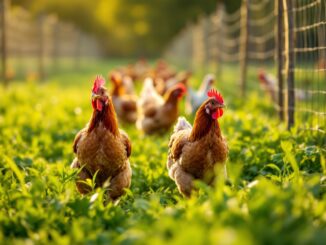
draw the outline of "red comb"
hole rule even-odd
[[[207,96],[210,97],[215,98],[218,103],[223,104],[224,102],[222,95],[216,90],[215,89],[211,89],[207,92]]]
[[[120,74],[116,72],[112,72],[110,78],[110,80],[116,84],[120,82],[118,81],[121,80],[121,75]]]
[[[175,85],[175,89],[181,89],[184,94],[187,90],[186,86],[184,84],[180,83],[179,83]]]
[[[100,87],[104,85],[105,83],[105,81],[103,77],[101,76],[97,76],[95,80],[93,85],[92,92],[97,93]]]
[[[266,74],[264,70],[260,70],[258,73],[258,77],[261,81],[265,81],[266,77]]]
[[[115,82],[116,78],[114,73],[111,73],[110,76],[110,80],[113,82]]]

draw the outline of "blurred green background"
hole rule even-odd
[[[86,0],[49,0],[45,1],[41,0],[12,0],[12,4],[23,6],[35,15],[55,13],[61,20],[71,22],[84,31],[94,34],[100,42],[104,49],[105,55],[124,57],[138,56],[155,57],[160,55],[175,35],[179,33],[186,25],[197,20],[201,16],[212,13],[216,8],[218,2],[224,2],[228,11],[232,11],[240,6],[241,0],[224,1],[208,0],[154,0],[150,1],[144,0],[96,0],[92,1]]]

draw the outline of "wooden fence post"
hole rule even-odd
[[[208,40],[210,23],[209,24],[209,19],[205,16],[204,15],[202,22],[202,27],[203,31],[202,32],[203,46],[203,66],[204,64],[203,70],[205,73],[209,72],[209,63],[210,51],[212,51],[208,48],[210,47]]]
[[[75,40],[76,44],[75,49],[75,66],[76,70],[79,70],[80,69],[81,59],[80,61],[81,57],[81,37],[80,37],[81,35],[77,29],[74,29],[75,33]]]
[[[240,53],[240,79],[241,91],[242,97],[244,97],[246,92],[246,85],[247,73],[248,53],[248,46],[249,26],[249,8],[250,0],[244,0],[242,1],[241,12],[241,32]]]
[[[57,21],[53,24],[53,36],[52,34],[53,41],[52,60],[52,72],[56,73],[59,69],[59,64],[60,46],[60,38],[61,32],[60,23],[61,22]]]
[[[283,0],[284,11],[285,35],[285,48],[286,60],[287,82],[287,93],[288,97],[287,106],[287,125],[289,130],[294,124],[294,114],[295,102],[294,79],[294,42],[294,27],[293,8],[293,4],[292,0]]]
[[[283,55],[282,50],[283,52],[283,39],[282,37],[284,29],[283,26],[283,7],[282,0],[279,0],[275,1],[275,11],[277,11],[277,15],[276,30],[277,34],[276,39],[277,52],[276,56],[277,68],[278,88],[278,96],[279,116],[280,120],[283,121],[284,119],[284,108],[283,87]]]
[[[45,53],[44,46],[44,34],[45,36],[44,25],[45,17],[42,15],[40,15],[38,19],[38,23],[39,41],[38,39],[39,43],[38,62],[38,65],[39,77],[42,82],[45,78],[45,62],[44,57]]]
[[[317,61],[320,67],[317,69],[325,69],[326,63],[325,65],[326,59],[326,49],[321,47],[324,47],[326,44],[326,40],[325,42],[326,35],[325,30],[326,32],[324,25],[320,25],[318,29],[317,28],[318,36],[318,47],[320,47],[318,61]],[[321,10],[318,13],[318,21],[322,21],[322,18],[326,18],[326,3],[325,1],[323,2],[324,1],[320,2],[320,6]],[[324,62],[322,63],[324,64],[319,64],[320,61]],[[325,14],[323,15],[322,13],[323,9]],[[324,76],[326,76],[326,74],[324,71]],[[325,61],[322,61],[323,60]]]
[[[7,46],[7,14],[9,10],[10,3],[9,0],[1,0],[1,27],[2,31],[1,40],[2,45],[1,46],[1,52],[2,72],[2,77],[4,86],[8,86],[9,80],[8,82],[7,71],[7,63],[8,59]]]
[[[219,37],[223,32],[222,27],[223,29],[222,23],[224,11],[223,5],[222,4],[218,4],[217,14],[217,18],[218,18],[216,31],[217,33],[217,44],[216,42],[217,48],[216,55],[217,55],[216,59],[217,63],[217,78],[219,82],[222,78],[222,58],[220,52],[221,54],[222,44],[221,39],[225,37],[219,38]]]

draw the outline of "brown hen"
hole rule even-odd
[[[224,169],[224,173],[226,178],[226,171],[225,164],[228,154],[228,149],[227,144],[221,133],[220,127],[217,119],[223,115],[223,110],[224,104],[223,99],[219,93],[214,90],[210,90],[208,93],[209,98],[205,101],[197,111],[193,128],[185,119],[180,117],[175,127],[169,143],[169,149],[167,165],[169,172],[169,176],[175,181],[179,191],[184,195],[189,197],[193,188],[193,180],[198,179],[202,180],[208,184],[213,184],[215,177],[215,167],[221,167]]]
[[[75,138],[73,147],[76,157],[71,166],[73,168],[79,168],[80,170],[76,184],[79,192],[85,194],[92,190],[85,182],[86,179],[92,179],[97,173],[95,181],[96,187],[102,187],[104,183],[109,182],[108,193],[109,197],[114,201],[124,193],[124,189],[130,186],[132,174],[130,164],[128,159],[131,153],[131,143],[126,133],[119,129],[114,108],[110,97],[105,87],[103,78],[97,77],[94,83],[92,94],[92,98],[93,114],[87,126],[78,133]]]

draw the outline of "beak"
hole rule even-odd
[[[93,100],[98,99],[102,96],[96,94],[93,92],[92,91],[92,96],[91,97]]]
[[[220,108],[225,108],[226,107],[225,104],[219,104],[215,107]]]

